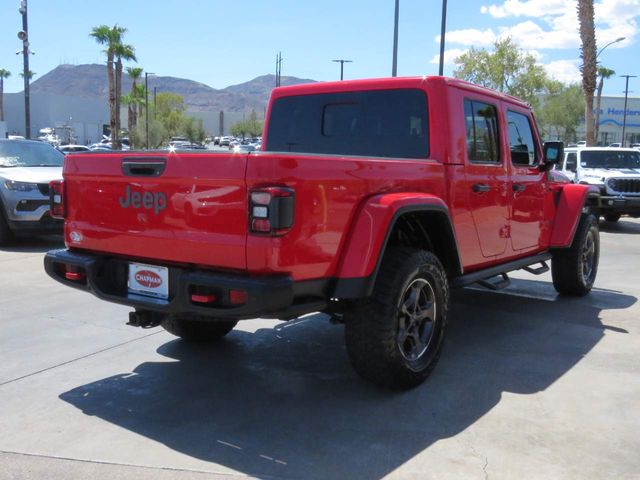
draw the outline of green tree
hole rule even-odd
[[[599,126],[601,103],[601,98],[603,87],[604,79],[607,79],[615,75],[615,71],[611,69],[604,67],[597,67],[597,74],[599,78],[597,89],[596,102],[596,109],[594,125],[594,138],[597,144],[599,133]]]
[[[0,69],[0,122],[4,121],[3,98],[4,83],[4,79],[9,77],[11,74],[11,72],[5,69]]]
[[[510,37],[494,42],[493,51],[473,48],[456,59],[455,77],[505,93],[518,97],[530,103],[534,108],[538,106],[540,94],[547,91],[548,76],[542,66],[537,64],[534,56],[526,53],[517,47]]]
[[[114,64],[114,53],[116,45],[121,43],[122,36],[126,30],[125,28],[116,26],[110,27],[103,24],[92,29],[90,36],[94,38],[96,42],[107,47],[104,52],[107,57],[107,74],[109,94],[108,100],[110,115],[110,127],[112,139],[112,144],[117,141],[118,132],[116,130],[116,94]]]
[[[114,149],[121,149],[120,137],[121,123],[120,111],[122,92],[123,59],[130,61],[137,61],[135,54],[135,50],[133,46],[119,42],[119,43],[114,46],[114,54],[116,58],[115,69],[116,108],[116,123],[115,128],[118,134],[115,140],[112,138],[113,143],[112,144]]]
[[[155,105],[149,105],[149,144],[151,148],[157,148],[175,136],[184,136],[188,138],[193,142],[201,142],[205,139],[206,134],[201,121],[185,115],[186,108],[183,98],[179,95],[167,92],[162,92],[157,95]],[[146,144],[146,127],[144,123],[140,122],[135,130],[134,137],[135,145]]]
[[[28,76],[29,82],[36,74],[37,76],[37,73],[30,70],[28,72]],[[19,73],[19,74],[23,79],[25,75],[23,71]]]
[[[255,111],[252,111],[249,120],[243,120],[238,122],[231,126],[230,130],[232,134],[237,137],[242,135],[243,138],[247,136],[256,137],[262,135],[263,126],[263,122],[257,120],[257,115]]]
[[[141,77],[143,69],[139,67],[127,67],[126,71],[132,82],[130,91],[128,95],[124,96],[123,101],[128,107],[128,130],[131,134],[135,129],[137,122],[138,109],[140,104],[140,100],[144,99],[144,96],[140,97],[138,95],[139,91],[137,82]]]
[[[597,64],[597,60],[594,18],[594,7],[593,0],[578,0],[577,10],[581,43],[581,55],[582,63],[581,67],[582,81],[582,86],[585,98],[585,140],[587,146],[594,146],[596,143],[593,112],[593,99],[596,86]]]
[[[580,85],[576,84],[568,86],[556,81],[552,81],[548,83],[548,94],[544,96],[542,103],[538,111],[537,120],[543,137],[551,136],[555,139],[561,139],[566,142],[574,142],[577,140],[576,135],[577,128],[584,113],[584,96]]]

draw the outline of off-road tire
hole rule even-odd
[[[445,272],[438,258],[431,252],[405,247],[391,247],[385,253],[372,295],[345,313],[345,336],[347,351],[353,367],[360,376],[382,387],[398,390],[410,389],[422,383],[429,375],[438,361],[442,347],[447,318],[449,299],[449,288]],[[412,291],[417,291],[413,298],[417,298],[413,318],[408,314],[407,309]],[[408,353],[412,343],[426,349],[414,358],[408,358]],[[428,312],[432,318],[421,327],[413,328],[418,321],[413,319]],[[421,309],[433,300],[433,307]],[[430,325],[429,337],[426,341],[427,325]],[[425,340],[419,340],[424,334]],[[414,334],[409,335],[410,329]]]
[[[196,320],[169,316],[162,320],[161,325],[166,331],[189,342],[196,343],[204,343],[213,342],[219,340],[230,332],[236,325],[238,321],[202,320]]]
[[[567,249],[563,249],[554,251],[552,261],[552,273],[553,285],[558,293],[571,296],[583,296],[589,293],[593,286],[597,274],[599,255],[599,232],[596,217],[589,214],[582,214],[571,247]]]
[[[621,215],[619,214],[605,214],[604,217],[605,221],[608,222],[613,223],[618,222],[618,221],[621,217]]]
[[[4,205],[0,201],[0,246],[9,244],[13,240],[14,236],[7,222],[4,210]]]

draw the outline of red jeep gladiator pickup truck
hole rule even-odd
[[[551,168],[562,156],[562,143],[542,143],[530,107],[518,99],[458,80],[440,77],[417,77],[320,83],[275,89],[271,95],[261,151],[249,154],[174,152],[164,151],[78,154],[66,157],[62,182],[51,183],[52,213],[65,218],[65,249],[52,251],[45,256],[46,272],[61,283],[93,293],[101,299],[134,307],[128,323],[145,327],[161,324],[169,332],[190,341],[217,340],[232,330],[239,320],[259,317],[286,319],[321,310],[344,322],[348,355],[356,371],[370,381],[389,388],[409,388],[422,383],[439,359],[446,324],[450,288],[479,283],[495,290],[508,282],[507,272],[522,268],[536,275],[547,271],[550,259],[554,286],[560,294],[583,296],[591,290],[598,267],[599,235],[596,217],[587,213],[599,194],[586,185],[573,184]]]

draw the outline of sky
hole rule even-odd
[[[354,61],[345,65],[345,79],[383,77],[391,76],[394,8],[395,0],[230,0],[28,0],[30,48],[36,53],[30,57],[30,67],[36,79],[61,64],[105,63],[103,49],[89,35],[92,28],[102,24],[124,26],[127,30],[124,40],[135,47],[139,66],[158,75],[186,78],[204,83],[214,88],[224,88],[275,71],[275,56],[282,51],[282,75],[325,81],[339,79],[340,67],[333,59],[346,59]],[[471,48],[490,48],[496,39],[511,36],[522,49],[534,55],[551,76],[566,83],[579,81],[579,34],[575,0],[448,0],[445,75],[452,75],[456,56]],[[398,76],[437,74],[442,0],[400,0],[398,63]],[[624,41],[608,46],[599,56],[600,63],[620,75],[640,75],[640,47],[639,40],[640,0],[595,0],[597,49],[618,38],[625,37]],[[22,91],[22,56],[15,53],[23,47],[16,35],[22,26],[18,0],[0,0],[0,67],[13,73],[5,82],[5,93]],[[604,94],[623,95],[624,79],[617,76],[605,82]],[[629,82],[630,96],[640,96],[640,77]]]

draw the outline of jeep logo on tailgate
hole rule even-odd
[[[128,208],[130,207],[136,209],[143,208],[148,210],[152,210],[157,214],[158,214],[167,207],[167,197],[165,193],[161,192],[144,192],[132,191],[130,185],[127,185],[124,197],[119,197],[118,201],[122,208]]]

